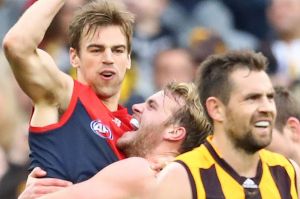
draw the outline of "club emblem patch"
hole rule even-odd
[[[117,119],[119,118],[115,118],[112,120],[119,128],[121,125],[121,120]]]
[[[90,126],[93,132],[102,138],[107,139],[108,139],[112,140],[113,138],[112,132],[111,132],[110,128],[105,125],[99,120],[95,120],[90,123]]]

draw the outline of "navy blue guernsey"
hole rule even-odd
[[[76,183],[86,180],[108,165],[120,159],[124,158],[123,154],[119,152],[116,146],[116,141],[123,133],[132,129],[130,122],[131,116],[127,113],[127,109],[120,106],[116,112],[110,112],[107,108],[96,95],[91,88],[74,80],[74,88],[72,98],[69,106],[58,123],[49,125],[44,127],[30,127],[29,139],[30,151],[30,170],[38,166],[47,171],[47,177],[57,178],[67,180]]]

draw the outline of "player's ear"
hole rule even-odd
[[[166,134],[165,133],[165,138],[172,141],[179,141],[184,139],[186,135],[186,129],[183,127],[173,127],[172,129],[168,130]]]
[[[223,104],[218,98],[214,97],[209,97],[206,101],[206,106],[208,113],[209,116],[214,120],[218,121],[222,121],[224,120],[225,108]]]
[[[80,62],[79,58],[79,55],[76,49],[72,48],[71,47],[69,51],[70,57],[70,61],[71,65],[75,68],[79,68],[80,67],[79,60]]]
[[[295,117],[289,117],[286,124],[287,126],[291,131],[291,139],[296,142],[300,142],[300,121]]]

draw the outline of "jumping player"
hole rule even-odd
[[[48,177],[58,178],[68,180],[74,183],[88,179],[106,166],[124,157],[122,153],[116,148],[116,140],[126,131],[132,130],[130,123],[131,116],[127,114],[127,110],[118,105],[121,85],[127,69],[130,69],[131,63],[130,57],[133,16],[119,4],[112,0],[94,1],[86,5],[78,12],[70,26],[70,60],[72,65],[77,71],[77,80],[73,80],[71,77],[59,70],[52,58],[38,47],[51,21],[64,4],[66,0],[39,0],[32,5],[6,35],[3,44],[6,56],[17,80],[22,89],[32,100],[34,104],[34,109],[30,123],[30,131],[29,140],[31,152],[31,169],[38,166],[47,171]]]

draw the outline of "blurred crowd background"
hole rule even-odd
[[[132,67],[128,72],[122,90],[121,103],[131,109],[132,104],[141,102],[155,91],[161,88],[169,81],[193,81],[200,64],[207,56],[216,53],[221,53],[227,50],[253,49],[261,52],[269,58],[270,65],[268,71],[272,78],[274,85],[279,85],[289,88],[300,100],[300,0],[294,0],[147,0],[121,0],[127,5],[129,10],[135,14],[136,18],[133,40]],[[32,109],[30,100],[21,90],[15,81],[1,49],[0,50],[0,198],[7,199],[15,198],[23,188],[27,175],[28,154],[27,133],[28,123]],[[89,0],[67,0],[66,4],[53,21],[39,47],[50,53],[62,70],[76,78],[76,75],[69,62],[67,33],[69,23],[76,9]],[[5,34],[21,15],[35,0],[0,0],[0,34],[1,44]]]

